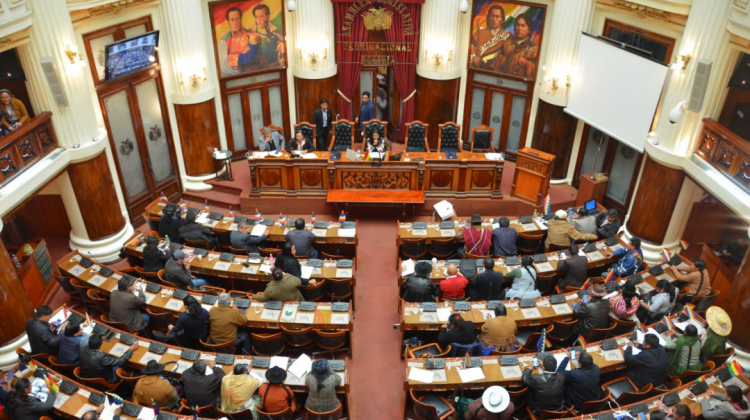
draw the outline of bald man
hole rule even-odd
[[[469,281],[464,276],[459,273],[458,268],[455,264],[448,264],[447,271],[448,277],[439,283],[440,295],[446,299],[463,299],[465,296],[465,288],[469,285]]]

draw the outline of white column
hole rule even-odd
[[[76,51],[83,51],[82,45],[78,45],[69,12],[65,1],[55,0],[36,0],[27,3],[33,12],[33,24],[29,30],[29,42],[18,49],[20,58],[30,85],[31,100],[36,112],[51,111],[53,115],[52,119],[59,144],[64,148],[71,149],[104,137],[104,133],[99,132],[86,76],[90,77],[87,67],[79,63],[78,57],[73,65],[65,52],[69,48]],[[68,102],[68,106],[58,107],[43,73],[39,60],[44,57],[50,57],[56,68],[57,75]]]
[[[292,38],[287,40],[287,55],[294,76],[304,79],[321,79],[331,77],[337,74],[334,39],[335,33],[333,3],[329,0],[296,0],[296,10],[286,16],[291,16]],[[315,64],[312,63],[312,53],[315,57]]]
[[[563,106],[567,105],[569,89],[567,77],[571,74],[576,58],[581,32],[589,29],[594,12],[595,0],[556,0],[552,16],[551,33],[545,35],[544,42],[548,43],[547,48],[547,57],[545,61],[540,63],[540,67],[544,69],[544,75],[539,81],[539,99],[554,105]],[[553,78],[557,80],[557,89],[553,88]],[[571,79],[571,83],[578,82]]]
[[[670,159],[669,153],[676,157],[681,157],[692,152],[704,117],[718,115],[725,92],[727,76],[732,70],[732,60],[737,54],[730,49],[727,21],[732,6],[730,1],[694,0],[692,4],[679,47],[675,49],[675,55],[690,54],[691,58],[686,70],[672,68],[670,72],[655,134],[651,141],[658,142],[658,151],[667,152],[662,155],[656,151],[647,150],[658,160],[667,160],[666,164],[677,165],[681,164],[676,160]],[[689,100],[698,60],[707,60],[714,61],[702,110],[698,112],[684,111],[681,119],[676,125],[669,122],[669,112],[682,100]]]
[[[459,53],[459,43],[461,36],[461,13],[459,9],[459,0],[426,0],[421,9],[419,55],[419,59],[417,67],[417,74],[423,77],[434,80],[448,80],[460,77],[466,64],[464,55]],[[442,56],[438,66],[434,57],[437,54]]]

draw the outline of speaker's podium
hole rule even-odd
[[[549,187],[555,156],[544,152],[529,148],[524,148],[518,151],[514,176],[511,193],[511,197],[516,197],[537,206],[541,204],[542,199],[546,197]]]

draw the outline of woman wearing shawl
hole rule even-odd
[[[697,332],[697,328],[691,324],[685,328],[685,334],[681,335],[677,334],[672,331],[667,332],[667,339],[666,348],[668,352],[668,373],[673,376],[678,376],[687,370],[700,370],[702,366],[700,359],[700,341]]]
[[[256,418],[254,394],[260,385],[260,380],[248,374],[244,365],[239,364],[234,366],[233,372],[227,375],[222,379],[221,392],[221,409],[226,412],[235,412],[249,409]]]
[[[336,387],[341,385],[342,381],[341,377],[332,371],[325,360],[318,360],[313,363],[312,370],[306,377],[306,384],[309,389],[309,395],[304,406],[313,411],[321,413],[331,411],[335,409],[341,404],[336,395]]]
[[[478,341],[483,344],[483,351],[489,354],[489,351],[494,350],[505,353],[515,351],[518,347],[518,343],[515,335],[517,328],[515,321],[511,318],[507,316],[507,310],[503,303],[498,302],[494,309],[495,317],[486,321],[482,326]]]

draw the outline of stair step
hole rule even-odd
[[[229,183],[225,181],[219,181],[221,182],[213,181],[207,181],[206,184],[211,185],[213,189],[211,191],[215,192],[228,194],[238,196],[240,196],[242,192],[242,188],[236,187]]]
[[[227,208],[231,204],[235,209],[239,209],[240,205],[240,196],[237,194],[229,194],[228,193],[213,191],[201,192],[184,192],[183,197],[187,200],[199,203],[204,203],[204,199],[208,199],[209,205],[218,205]]]

